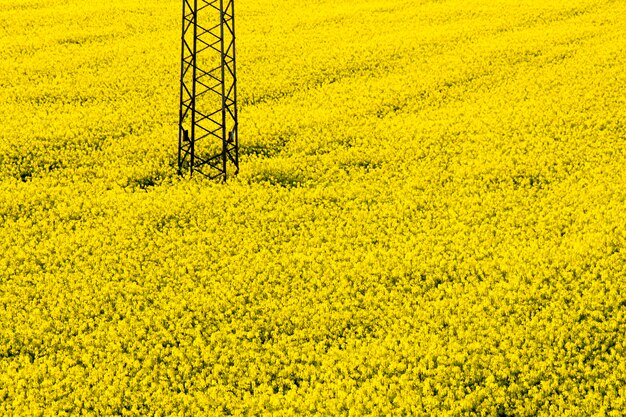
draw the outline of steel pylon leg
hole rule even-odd
[[[179,129],[178,170],[181,175],[198,173],[209,178],[226,180],[231,173],[235,175],[239,172],[239,153],[235,29],[235,13],[234,0],[183,0]]]

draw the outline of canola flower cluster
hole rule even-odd
[[[226,184],[176,177],[180,1],[2,0],[0,8],[0,416],[199,416],[212,415],[621,416],[626,408],[626,76],[626,3],[620,0],[316,0],[236,1],[241,98],[242,173]]]

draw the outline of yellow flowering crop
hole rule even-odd
[[[180,57],[180,0],[0,0],[0,416],[205,416],[209,415],[546,416],[622,416],[626,407],[626,4],[623,0],[283,0],[265,1],[237,0],[242,173],[225,185],[175,175]]]

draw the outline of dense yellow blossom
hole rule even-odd
[[[120,415],[191,416],[217,415],[621,416],[626,408],[626,7],[623,0],[282,0],[266,1],[236,0],[241,99],[242,173],[226,185],[175,176],[180,33],[180,0],[0,0],[0,416]]]

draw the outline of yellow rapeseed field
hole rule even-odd
[[[216,416],[220,415],[533,416],[624,416],[626,399],[626,0],[237,0],[237,14],[242,172],[226,184],[176,176],[181,0],[0,0],[0,416]]]

